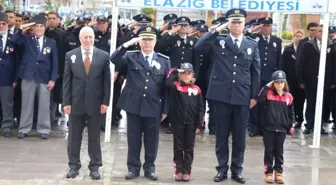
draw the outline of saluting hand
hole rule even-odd
[[[23,30],[27,29],[36,24],[35,22],[30,22],[32,23],[22,24],[20,27],[20,29]]]
[[[214,30],[219,33],[225,29],[227,28],[230,23],[231,22],[227,22],[227,23],[220,25]]]
[[[179,25],[173,28],[169,31],[170,34],[174,34],[178,32],[180,30],[181,26]]]
[[[270,88],[274,81],[270,81],[266,86]]]
[[[252,33],[256,33],[260,32],[262,27],[263,27],[263,24],[259,24],[261,25],[256,25],[251,27],[250,30]]]
[[[123,46],[127,48],[128,47],[133,45],[139,42],[141,39],[140,37],[135,37],[137,38],[133,38],[125,43],[124,44]]]
[[[103,114],[105,114],[107,112],[108,106],[102,104],[101,107],[100,113]]]
[[[64,109],[63,107],[65,113],[69,115],[71,114],[71,106],[69,105],[65,106],[64,105]]]

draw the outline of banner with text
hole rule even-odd
[[[295,13],[324,13],[328,12],[328,0],[116,0],[116,6],[126,8],[140,8],[138,7],[147,8],[153,8],[184,9],[214,10],[215,9],[219,10],[224,11],[228,10],[232,8],[241,8],[251,12],[272,12]]]

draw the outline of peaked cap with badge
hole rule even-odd
[[[231,9],[226,12],[226,16],[229,21],[232,22],[241,22],[245,21],[245,19],[247,16],[247,12],[243,9],[242,9],[235,8]]]

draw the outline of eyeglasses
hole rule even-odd
[[[0,25],[3,26],[7,25],[7,23],[5,22],[0,22]]]

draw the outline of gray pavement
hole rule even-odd
[[[151,182],[144,178],[142,172],[141,177],[132,181],[128,181],[124,180],[124,176],[127,172],[126,162],[127,152],[126,123],[123,119],[119,128],[114,127],[112,132],[111,143],[104,143],[104,133],[101,134],[103,159],[103,166],[100,170],[103,179],[96,181],[92,181],[89,176],[89,172],[87,168],[89,160],[87,152],[87,133],[82,144],[82,151],[81,155],[82,163],[80,174],[77,178],[69,180],[64,177],[67,171],[67,134],[65,125],[59,125],[55,127],[51,137],[47,140],[41,140],[37,135],[33,133],[26,139],[20,140],[15,137],[8,139],[0,137],[0,185],[116,185],[126,185],[139,184],[143,185],[160,184],[180,184],[173,181],[173,144],[172,135],[165,134],[166,127],[161,129],[159,149],[156,165],[156,171],[159,178],[158,182]],[[285,145],[285,160],[284,171],[286,185],[335,185],[336,163],[336,136],[330,128],[333,125],[325,125],[331,133],[329,136],[323,136],[321,140],[322,146],[320,149],[311,149],[308,145],[312,143],[312,135],[304,136],[301,131],[297,131],[294,136],[287,138]],[[236,183],[229,179],[221,183],[214,183],[213,178],[216,174],[215,167],[217,163],[215,153],[215,137],[207,135],[207,129],[205,133],[198,135],[195,150],[195,156],[192,174],[192,180],[187,184],[198,184],[202,185],[221,184],[231,185]],[[257,138],[248,138],[245,156],[244,170],[243,173],[249,185],[260,185],[264,184],[263,173],[264,169],[263,164],[263,152],[262,137]]]

